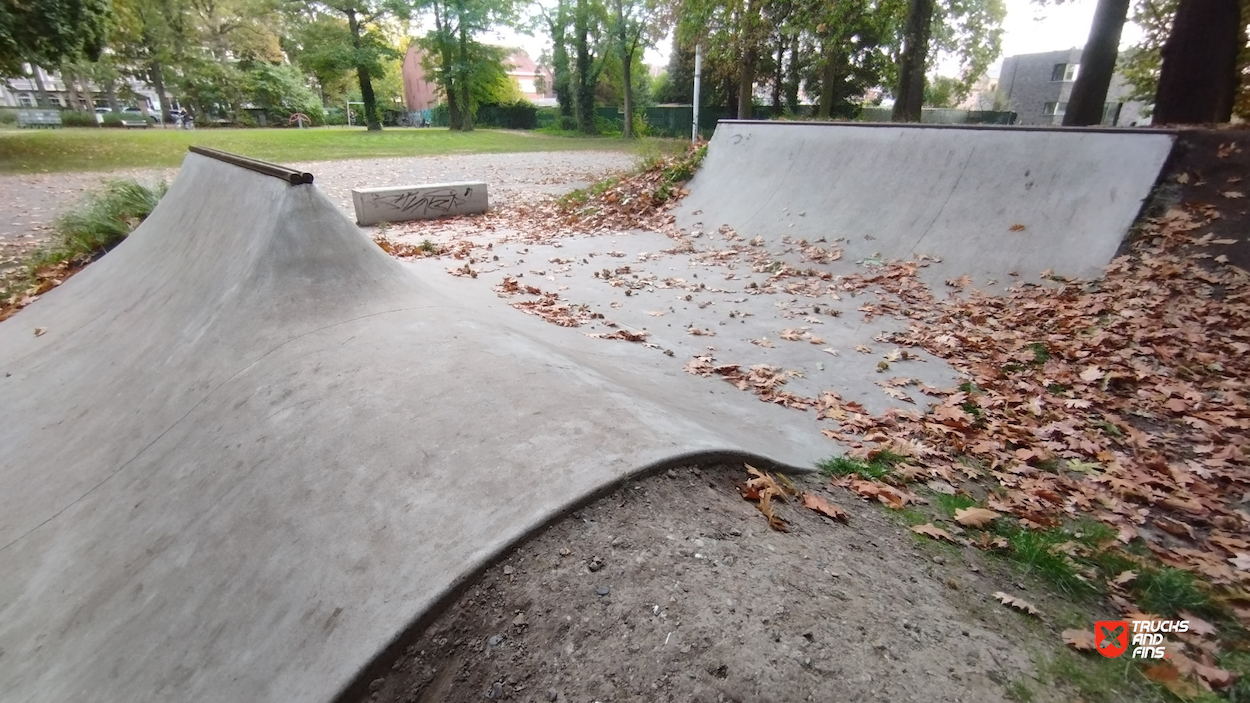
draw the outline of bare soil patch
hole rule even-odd
[[[562,519],[490,566],[431,622],[402,639],[343,700],[403,703],[482,700],[549,701],[1003,701],[1024,684],[1042,701],[1053,696],[1038,682],[1030,651],[1053,648],[1054,624],[1002,607],[991,594],[1006,589],[1046,610],[1053,605],[1040,589],[973,550],[938,545],[910,533],[896,516],[814,475],[794,478],[800,486],[846,509],[849,523],[834,522],[789,500],[777,510],[790,526],[788,534],[772,530],[754,504],[743,500],[730,480],[747,478],[740,464],[725,466],[676,468],[629,484]]]

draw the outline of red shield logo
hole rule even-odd
[[[1128,648],[1130,625],[1128,621],[1096,621],[1094,625],[1094,636],[1096,647],[1099,653],[1108,658],[1120,657]]]

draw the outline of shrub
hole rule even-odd
[[[347,125],[346,113],[343,108],[333,107],[324,108],[326,125]]]
[[[118,128],[123,127],[123,117],[122,113],[111,112],[103,114],[101,127]]]
[[[95,127],[99,126],[94,112],[86,112],[71,110],[62,110],[60,113],[63,127]]]
[[[82,205],[71,210],[56,221],[56,227],[60,235],[60,252],[67,259],[94,256],[96,252],[104,252],[116,246],[141,222],[149,215],[166,191],[166,185],[162,182],[152,189],[133,180],[109,180],[100,191],[90,194]]]
[[[0,124],[9,125],[16,124],[17,118],[17,110],[14,108],[0,108]]]

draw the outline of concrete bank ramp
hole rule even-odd
[[[816,423],[737,391],[709,396],[708,383],[658,355],[622,355],[614,347],[516,312],[499,299],[468,305],[439,292],[376,247],[311,184],[298,184],[190,153],[175,183],[150,218],[117,249],[0,326],[0,698],[9,703],[60,701],[329,701],[400,631],[485,560],[576,500],[641,468],[698,453],[747,452],[801,467],[833,452]]]
[[[717,127],[706,158],[677,212],[679,227],[713,229],[727,223],[745,237],[843,240],[844,261],[910,259],[922,254],[942,260],[921,272],[930,285],[967,274],[982,289],[994,287],[989,281],[1008,282],[1013,271],[1029,282],[1048,269],[1067,276],[1096,277],[1113,256],[1155,183],[1172,148],[1173,134],[1147,131],[1077,130],[723,121]]]

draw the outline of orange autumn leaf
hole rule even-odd
[[[801,502],[802,506],[836,520],[843,522],[847,522],[849,517],[845,511],[839,507],[830,503],[824,498],[812,493],[803,493]]]

